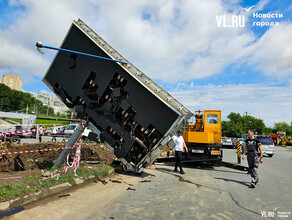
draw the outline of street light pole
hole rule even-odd
[[[244,134],[246,134],[247,133],[246,128],[247,130],[246,121],[245,119],[244,124]],[[243,118],[245,115],[246,117],[251,114],[248,112],[244,112],[243,114]]]
[[[242,113],[246,115],[244,116],[250,115],[250,113],[246,112]]]

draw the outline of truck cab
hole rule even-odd
[[[183,133],[184,139],[188,148],[188,152],[185,156],[185,160],[192,161],[212,161],[221,163],[223,154],[222,155],[221,134],[221,110],[204,110],[204,112],[200,111],[196,111],[195,118],[195,123],[189,123],[186,129]]]

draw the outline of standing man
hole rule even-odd
[[[263,157],[261,144],[259,140],[254,138],[254,132],[250,130],[248,132],[248,136],[249,138],[245,141],[246,143],[243,153],[242,158],[244,161],[246,152],[247,150],[247,159],[251,175],[252,180],[251,185],[251,187],[255,188],[258,183],[259,185],[258,170],[259,162],[262,163],[263,163]],[[258,156],[258,150],[260,150],[260,159]]]
[[[50,141],[56,141],[57,129],[55,125],[54,125],[52,129],[52,140]]]
[[[44,128],[42,124],[39,129],[39,142],[42,142],[43,130]]]
[[[185,147],[187,153],[188,151],[188,150],[185,143],[182,135],[182,131],[180,129],[177,133],[177,135],[172,138],[175,144],[175,147],[173,149],[173,154],[175,154],[175,167],[174,172],[178,172],[177,168],[179,165],[180,169],[180,173],[183,174],[184,174],[184,172],[182,168],[182,157],[183,147]]]

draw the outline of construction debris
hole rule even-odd
[[[28,153],[18,154],[4,155],[0,156],[0,172],[8,172],[29,170],[33,170],[50,169],[55,161],[59,155],[60,151],[45,151],[43,152]],[[105,164],[110,164],[117,159],[111,151],[106,147],[102,144],[92,143],[83,143],[81,149],[81,161],[84,161],[83,164],[85,164],[85,161],[95,163],[96,161],[100,161]],[[15,145],[8,142],[0,143],[0,153],[13,152],[21,151],[26,150],[34,150],[56,148],[65,146],[65,143],[52,142],[48,142],[28,144],[19,144]]]

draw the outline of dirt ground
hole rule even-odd
[[[23,177],[36,175],[41,173],[41,169],[50,169],[60,154],[62,150],[58,150],[54,151],[50,151],[30,153],[17,154],[9,155],[4,155],[0,156],[0,180],[1,184],[11,183],[15,182]],[[94,162],[99,161],[103,164],[110,164],[117,159],[114,155],[106,146],[102,144],[92,143],[82,143],[81,150],[81,155],[80,164],[86,165],[86,161],[91,165],[90,161]],[[0,153],[5,152],[14,152],[26,150],[47,149],[63,147],[65,146],[65,143],[57,142],[48,142],[28,144],[12,144],[5,142],[0,144]],[[73,158],[75,153],[75,148],[70,153],[70,158]]]

